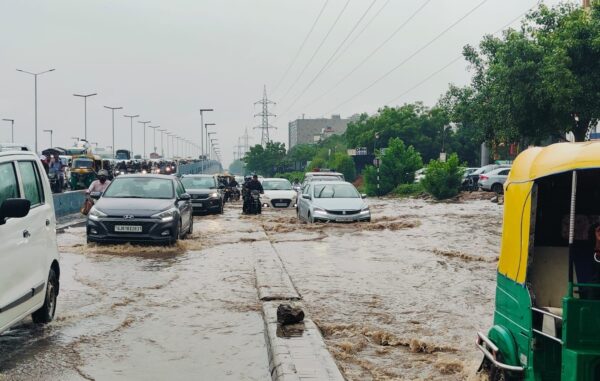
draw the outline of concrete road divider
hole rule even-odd
[[[81,190],[79,191],[75,191],[53,194],[54,205],[55,211],[55,215],[57,219],[61,217],[65,216],[79,212],[79,211],[82,206],[85,199],[85,190]]]

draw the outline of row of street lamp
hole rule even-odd
[[[208,132],[208,126],[215,126],[215,123],[204,123],[204,112],[215,111],[212,109],[200,109],[201,123],[201,145],[199,146],[194,143],[164,129],[160,129],[160,125],[152,126],[146,126],[152,121],[138,121],[138,123],[143,124],[143,158],[146,158],[146,127],[153,129],[153,140],[154,152],[157,153],[156,138],[157,129],[161,134],[161,156],[164,156],[163,134],[167,134],[167,154],[169,151],[169,137],[171,137],[171,157],[175,156],[175,152],[185,154],[194,150],[199,151],[202,156],[208,159],[212,159],[214,153],[214,157],[220,161],[220,149],[218,145],[218,140],[211,137],[217,133],[214,131]],[[27,71],[18,68],[17,71],[34,76],[34,120],[35,130],[34,134],[35,140],[35,153],[39,152],[38,141],[38,117],[37,76],[54,71],[56,69],[51,69],[35,73]],[[87,142],[87,98],[97,95],[97,93],[91,93],[87,94],[73,94],[73,95],[84,99],[84,138]],[[116,148],[114,139],[115,119],[115,110],[122,110],[124,107],[103,106],[107,109],[111,110],[112,116],[112,145],[113,157],[115,156]],[[130,151],[133,156],[133,119],[137,118],[141,115],[122,115],[130,120]],[[11,122],[11,142],[14,143],[14,119],[5,118],[1,120]],[[52,140],[53,130],[48,129],[43,131],[50,133],[50,144],[52,147]],[[175,139],[177,139],[177,147],[175,147]],[[181,143],[181,152],[179,149]]]

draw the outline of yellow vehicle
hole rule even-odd
[[[516,158],[504,187],[505,197],[503,231],[497,277],[494,324],[486,334],[478,332],[477,345],[484,355],[481,371],[489,373],[490,380],[538,380],[587,381],[600,380],[600,142],[581,143],[561,143],[542,148],[538,147],[527,149]]]
[[[85,189],[96,179],[97,173],[100,169],[103,169],[103,161],[99,156],[91,155],[80,155],[76,156],[73,156],[72,161],[71,168],[70,185],[72,190]]]

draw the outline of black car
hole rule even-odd
[[[87,225],[87,242],[150,242],[174,244],[178,240],[193,232],[193,218],[191,198],[178,178],[166,175],[123,175],[116,178],[102,195],[98,194],[90,195],[98,200],[88,214]]]
[[[195,212],[209,212],[221,214],[223,213],[224,197],[222,190],[220,188],[216,177],[212,175],[182,175],[181,180],[185,188],[186,192],[190,194],[194,213]]]

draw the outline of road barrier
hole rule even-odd
[[[80,209],[85,199],[85,190],[78,191],[73,191],[61,193],[53,194],[55,213],[56,218],[62,217],[71,214],[79,212]]]

